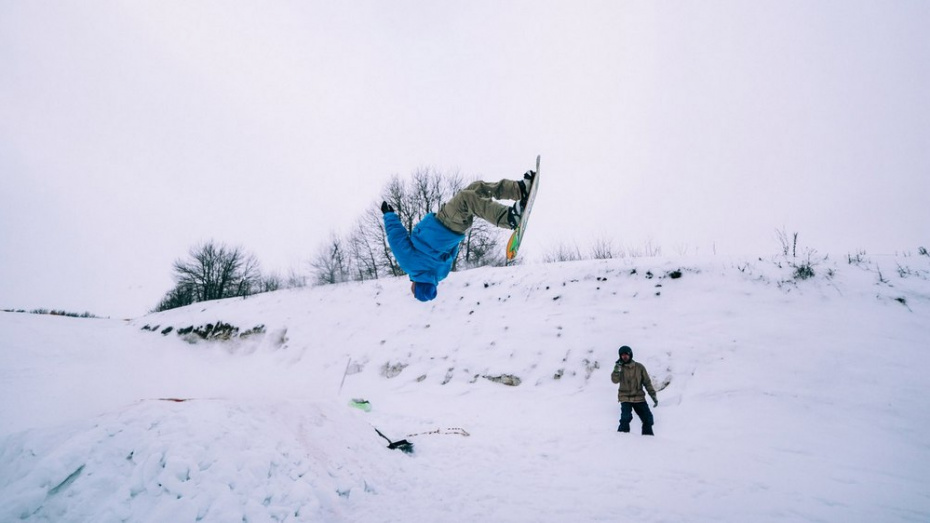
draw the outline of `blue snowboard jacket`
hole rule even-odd
[[[447,276],[458,253],[459,244],[465,239],[465,235],[454,232],[442,224],[433,213],[427,214],[413,229],[412,233],[408,233],[395,212],[384,213],[384,222],[389,244],[399,265],[408,275],[411,281],[436,285]]]

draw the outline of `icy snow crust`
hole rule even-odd
[[[787,260],[655,259],[609,260],[454,272],[441,286],[438,299],[425,305],[411,298],[407,281],[396,279],[276,292],[247,298],[203,303],[126,322],[0,313],[0,521],[110,522],[261,521],[401,522],[420,521],[930,521],[930,411],[924,404],[930,390],[930,264],[925,256],[853,264],[822,262],[813,279],[795,280]],[[630,345],[660,389],[654,439],[639,435],[615,433],[619,409],[609,376],[619,345]],[[373,425],[395,440],[438,429],[462,428],[469,434],[422,434],[408,438],[416,447],[412,456],[388,449]],[[178,330],[222,323],[239,328],[225,340],[205,340]],[[367,398],[373,407],[369,413],[348,406],[352,398]]]

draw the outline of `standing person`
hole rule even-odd
[[[633,360],[632,349],[628,346],[622,346],[618,352],[619,358],[615,364],[611,377],[612,383],[619,384],[618,395],[618,400],[621,404],[621,414],[618,432],[630,433],[630,423],[632,419],[632,411],[635,411],[642,423],[642,435],[654,435],[653,430],[654,418],[645,399],[644,388],[652,400],[656,408],[658,404],[657,396],[646,368],[640,363]]]
[[[381,205],[388,242],[400,267],[407,273],[411,281],[411,291],[415,298],[421,301],[429,301],[437,297],[437,284],[447,276],[458,253],[459,244],[465,239],[465,234],[472,225],[475,215],[498,227],[512,229],[518,226],[535,174],[533,170],[525,172],[523,180],[504,180],[494,183],[477,181],[460,191],[440,207],[438,213],[429,213],[408,233],[392,206],[385,201]],[[493,200],[517,200],[512,206],[506,206]]]

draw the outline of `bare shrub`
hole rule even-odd
[[[550,249],[544,256],[544,263],[551,263],[571,261],[577,261],[583,259],[580,248],[575,243],[569,244],[565,242],[560,242],[558,245]]]
[[[591,255],[593,259],[612,259],[618,256],[614,243],[610,238],[602,237],[597,239],[596,239],[591,249]]]

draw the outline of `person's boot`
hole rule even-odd
[[[514,203],[514,205],[509,208],[508,213],[508,223],[512,229],[516,229],[520,222],[522,216],[523,210],[525,207],[525,202],[521,200]]]
[[[625,424],[621,422],[619,426],[618,427],[617,432],[625,433],[629,433],[630,429],[629,424]]]
[[[529,170],[523,176],[524,179],[519,181],[518,182],[521,192],[521,201],[525,207],[526,202],[531,190],[532,185],[534,181],[536,175],[535,171]]]
[[[653,436],[654,434],[652,427],[652,425],[643,425],[642,430],[642,435],[646,435]]]

